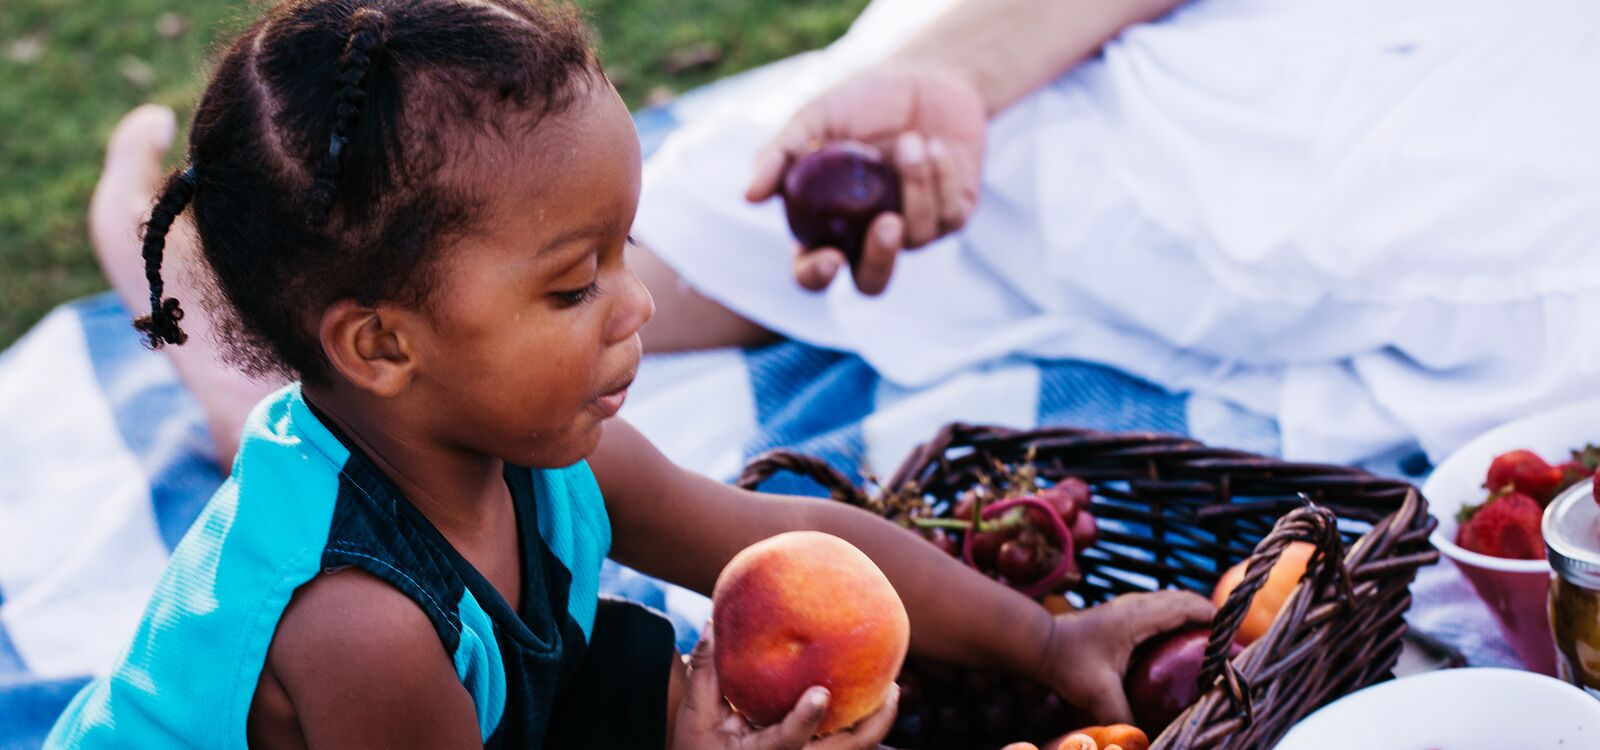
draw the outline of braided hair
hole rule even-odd
[[[197,178],[195,168],[191,167],[169,177],[145,227],[142,245],[146,276],[150,287],[151,314],[136,319],[133,326],[147,336],[148,345],[155,350],[166,344],[182,345],[188,339],[177,323],[184,317],[177,299],[163,298],[164,286],[160,272],[166,237],[174,221],[191,199],[197,187]]]
[[[527,125],[569,106],[586,85],[602,80],[577,9],[547,0],[285,0],[248,28],[222,55],[197,109],[188,139],[192,168],[168,179],[148,221],[143,252],[151,291],[151,312],[134,323],[154,347],[184,343],[179,302],[164,297],[160,265],[170,223],[187,208],[191,210],[215,299],[225,357],[250,373],[271,372],[318,382],[330,376],[329,364],[315,333],[314,318],[338,299],[425,305],[435,264],[451,239],[473,232],[483,217],[483,195],[461,164],[472,165],[473,140]]]
[[[379,52],[387,19],[381,11],[370,8],[360,8],[351,18],[349,37],[339,61],[335,78],[340,87],[335,101],[336,119],[327,150],[318,166],[313,187],[313,219],[319,223],[326,221],[335,192],[341,156],[353,125],[367,96],[364,86],[373,56]]]

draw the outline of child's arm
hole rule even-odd
[[[1037,678],[1109,721],[1129,718],[1119,683],[1130,652],[1140,639],[1211,615],[1210,604],[1191,594],[1167,594],[1136,597],[1103,613],[1055,618],[1030,599],[977,573],[900,526],[836,502],[750,493],[676,467],[627,423],[613,419],[591,461],[605,496],[613,528],[613,558],[644,572],[709,594],[721,569],[734,554],[758,540],[792,529],[814,529],[838,535],[859,547],[881,567],[905,603],[911,619],[911,648],[917,654],[960,664],[998,667],[1016,675]]]
[[[362,571],[349,569],[320,576],[298,590],[276,628],[248,721],[250,746],[327,748],[382,747],[482,748],[474,706],[426,614],[402,592]]]

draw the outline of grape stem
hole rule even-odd
[[[950,518],[916,518],[910,520],[911,525],[920,529],[946,529],[966,532],[972,529],[972,522]],[[1019,513],[990,523],[979,522],[976,530],[980,533],[1003,531],[1020,528],[1027,524],[1025,520]]]

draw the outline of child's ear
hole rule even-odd
[[[382,397],[391,398],[400,395],[413,379],[417,362],[414,351],[400,319],[405,317],[383,309],[359,305],[351,300],[340,300],[325,310],[320,321],[319,334],[321,345],[333,368],[356,387]]]

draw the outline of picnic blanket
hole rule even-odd
[[[200,408],[163,355],[146,350],[129,326],[130,313],[109,293],[63,305],[0,356],[0,542],[0,750],[37,747],[67,700],[93,676],[107,671],[122,650],[171,551],[222,479]],[[967,368],[927,386],[909,390],[889,383],[858,357],[791,341],[763,348],[647,357],[623,414],[681,465],[727,480],[752,456],[779,446],[818,455],[852,476],[890,473],[911,448],[951,420],[1012,426],[1065,425],[1106,430],[1143,430],[1185,434],[1209,443],[1274,455],[1281,445],[1274,422],[1224,401],[1162,390],[1116,370],[1086,362],[1009,359]],[[1517,665],[1483,606],[1448,563],[1425,570],[1415,588],[1412,626],[1455,644],[1477,665]],[[608,562],[601,593],[630,597],[668,613],[677,627],[680,649],[691,648],[710,609],[707,599]],[[1368,469],[1418,480],[1428,462],[1410,449],[1375,462]],[[646,111],[636,118],[648,153],[676,122],[671,107]],[[770,482],[767,489],[815,494],[816,488],[794,479]]]

